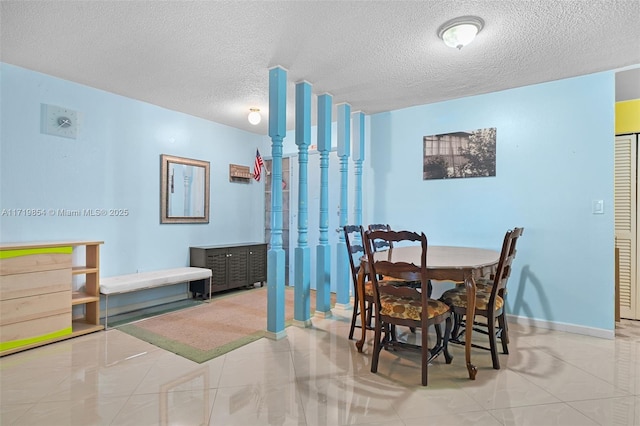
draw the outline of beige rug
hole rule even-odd
[[[239,290],[229,294],[214,296],[211,302],[117,327],[119,330],[196,362],[201,363],[263,337],[267,324],[267,286],[260,288]],[[293,318],[294,292],[292,287],[285,287],[285,316],[286,326],[290,325]],[[315,309],[315,292],[311,291],[311,311]]]

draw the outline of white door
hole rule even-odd
[[[617,136],[615,140],[614,192],[615,242],[615,246],[618,256],[617,268],[619,280],[619,309],[621,318],[640,319],[640,289],[638,289],[638,205],[639,193],[637,180],[638,154],[638,135],[629,135]]]

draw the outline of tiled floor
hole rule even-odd
[[[262,339],[204,364],[197,364],[115,330],[97,333],[0,358],[0,425],[201,425],[405,425],[640,425],[640,323],[623,322],[615,341],[512,325],[511,355],[501,355],[502,370],[492,370],[489,352],[474,350],[473,359],[479,368],[477,381],[468,381],[462,347],[453,345],[454,362],[448,366],[438,358],[429,369],[429,387],[421,387],[417,354],[382,352],[378,375],[370,372],[370,344],[361,355],[346,337],[348,330],[346,316],[335,310],[333,319],[313,319],[313,328],[288,327],[287,338],[277,341]]]

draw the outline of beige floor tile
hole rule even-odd
[[[208,389],[217,388],[222,371],[222,367],[224,363],[224,357],[218,357],[206,363],[200,364],[191,361],[169,352],[165,352],[165,356],[157,360],[133,392],[134,394],[157,393],[168,387],[173,387],[182,391],[203,389],[203,387]]]
[[[617,387],[570,363],[564,363],[562,366],[551,373],[546,375],[538,375],[534,376],[529,374],[520,372],[520,375],[536,385],[542,388],[560,400],[565,401],[573,401],[585,399],[605,398],[630,395],[629,393]]]
[[[219,388],[248,385],[259,383],[265,383],[274,384],[295,382],[295,372],[292,359],[289,352],[279,352],[281,353],[259,354],[255,354],[249,357],[246,356],[236,357],[230,354],[226,354],[219,382]]]
[[[361,376],[342,376],[315,378],[299,381],[298,390],[308,425],[343,425],[399,422],[400,418],[396,413],[392,403],[400,396],[410,391],[392,383],[385,383],[377,378],[370,375]]]
[[[560,400],[549,392],[522,377],[518,374],[507,370],[500,370],[491,378],[484,378],[476,383],[462,385],[463,390],[483,407],[488,410],[502,408],[526,406],[559,402]]]
[[[169,389],[159,393],[135,395],[131,396],[111,424],[121,426],[135,426],[168,424],[183,425],[195,425],[208,424],[216,390],[208,389],[202,389],[198,391],[174,391]]]
[[[49,402],[40,402],[36,404],[27,412],[16,420],[14,425],[27,426],[37,425],[58,426],[68,426],[75,425],[79,426],[92,425],[109,425],[120,411],[127,401],[127,397],[118,397],[116,398],[102,397],[100,398],[80,398],[73,400],[69,400]]]
[[[452,345],[453,363],[448,365],[440,357],[429,366],[429,387],[420,386],[420,353],[381,351],[378,373],[370,373],[373,332],[369,332],[362,354],[356,351],[355,341],[347,339],[351,312],[336,309],[332,318],[313,318],[311,327],[288,327],[284,338],[277,341],[262,339],[202,364],[192,362],[114,329],[56,343],[0,358],[0,425],[116,425],[199,424],[248,426],[273,424],[294,425],[366,425],[407,426],[428,424],[451,425],[539,425],[640,424],[640,322],[628,321],[617,327],[619,336],[611,340],[516,325],[510,327],[510,355],[500,354],[501,370],[493,370],[489,351],[472,350],[472,360],[479,370],[476,380],[469,380],[464,361],[464,347]],[[420,337],[401,329],[402,338],[413,339]],[[473,335],[476,343],[486,342],[486,337]]]
[[[524,407],[518,407],[489,411],[500,423],[506,426],[516,425],[527,426],[555,425],[562,426],[596,426],[598,424],[577,410],[564,403],[558,403],[556,404],[536,405]]]
[[[455,413],[430,417],[407,419],[403,420],[405,426],[423,426],[427,425],[450,426],[455,426],[459,425],[464,426],[468,425],[479,426],[501,426],[502,424],[492,415],[485,411],[474,411],[476,412]]]
[[[280,385],[272,385],[261,383],[246,386],[222,388],[217,391],[209,425],[231,426],[262,425],[305,425],[306,423],[296,383]]]
[[[13,425],[17,423],[15,422],[36,404],[34,403],[30,403],[14,404],[2,402],[0,406],[0,425]]]
[[[314,351],[306,351],[302,352],[294,351],[291,354],[297,378],[305,378],[318,376],[335,375],[358,374],[370,371],[370,366],[369,357],[357,352],[355,346],[333,343],[321,345]]]
[[[153,364],[154,360],[150,360],[146,364],[144,359],[137,359],[134,363],[124,362],[107,367],[84,369],[74,369],[70,371],[67,379],[51,389],[49,393],[44,397],[42,401],[60,401],[91,397],[105,397],[128,396],[132,394],[146,376]]]
[[[569,402],[568,404],[599,424],[604,425],[611,425],[622,426],[627,425],[631,426],[640,424],[640,400],[636,397],[622,397],[620,398],[614,398]]]
[[[435,386],[422,387],[414,389],[405,396],[401,398],[396,398],[393,405],[397,413],[402,419],[407,420],[415,418],[432,418],[447,415],[478,411],[484,411],[483,407],[471,397],[456,386],[450,383],[446,384],[440,382]]]

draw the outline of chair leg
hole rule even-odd
[[[423,386],[427,386],[428,380],[428,361],[430,353],[428,342],[428,327],[423,327],[421,331],[422,331],[421,340],[422,345],[421,346],[421,355],[422,367],[421,365],[422,373],[422,380],[421,382]]]
[[[442,332],[441,323],[436,323],[435,325],[434,323],[434,328],[436,336],[436,341],[430,350],[432,354],[437,353],[441,351],[443,347],[443,343]]]
[[[460,342],[459,338],[461,334],[460,327],[461,327],[462,319],[462,315],[455,313],[453,313],[453,328],[450,340],[457,342]]]
[[[495,369],[500,369],[499,357],[498,356],[497,346],[496,327],[495,328],[496,323],[496,319],[491,316],[490,314],[491,318],[487,318],[488,332],[489,341],[490,345],[490,349],[492,360],[494,370]]]
[[[446,318],[445,329],[443,340],[443,350],[445,358],[446,364],[450,364],[452,362],[453,356],[449,353],[448,346],[452,328],[452,323],[453,321],[451,316]],[[441,327],[438,325],[438,329]]]
[[[360,314],[359,309],[359,302],[356,300],[354,303],[354,305],[351,322],[349,336],[348,335],[349,340],[352,340],[356,325],[357,318],[358,318]],[[366,325],[361,325],[364,326]]]
[[[498,317],[498,320],[499,326],[501,330],[501,341],[504,355],[505,354],[509,354],[508,347],[509,340],[508,329],[506,318],[503,311],[503,313]]]
[[[373,311],[373,303],[371,303],[365,302],[367,312],[366,319],[367,322],[366,327],[368,327],[370,329],[372,328],[371,323],[372,323]]]
[[[374,346],[372,355],[371,372],[376,374],[378,366],[379,356],[382,347],[382,325],[380,320],[376,320],[374,338]],[[384,324],[385,330],[385,337],[388,332],[387,328],[388,326],[386,323]]]

